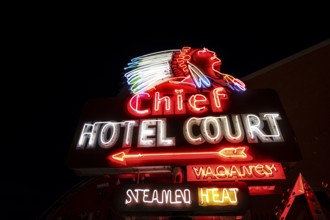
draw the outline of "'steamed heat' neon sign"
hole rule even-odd
[[[203,183],[193,184],[189,183],[183,184],[166,183],[162,184],[153,183],[135,184],[130,184],[118,185],[113,191],[113,198],[112,202],[114,207],[120,212],[130,214],[134,213],[139,214],[145,214],[146,213],[159,215],[161,213],[172,214],[176,212],[185,213],[193,213],[206,214],[210,212],[214,213],[231,212],[242,212],[247,208],[248,202],[248,191],[247,184],[242,182],[233,182],[231,183]]]
[[[191,189],[187,188],[179,189],[153,189],[137,188],[132,189],[127,189],[126,192],[125,203],[127,206],[132,205],[143,205],[149,204],[168,205],[175,206],[190,205],[193,203],[192,198],[192,194]],[[199,206],[220,206],[237,205],[237,194],[240,189],[237,188],[198,187],[198,202]]]

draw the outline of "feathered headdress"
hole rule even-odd
[[[209,50],[205,48],[201,49],[193,49],[189,47],[184,47],[181,49],[169,50],[148,54],[132,59],[124,69],[125,71],[124,75],[132,93],[136,94],[147,91],[164,83],[180,84],[182,83],[190,85],[198,89],[209,89],[213,87],[223,86],[236,91],[245,91],[246,89],[244,83],[238,79],[230,75],[222,73],[220,71],[221,60],[216,56],[215,52]]]

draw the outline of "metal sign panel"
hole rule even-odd
[[[112,198],[114,207],[121,213],[125,215],[173,215],[177,214],[194,215],[205,215],[218,214],[227,215],[244,213],[248,207],[249,194],[246,183],[234,182],[230,183],[186,184],[133,184],[119,185],[114,189]]]
[[[222,164],[218,164],[198,165],[200,164],[193,165],[189,165],[186,167],[187,179],[189,181],[234,181],[238,180],[242,181],[261,180],[285,180],[285,175],[281,164],[279,163],[259,162],[261,163],[250,163]]]

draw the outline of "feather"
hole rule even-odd
[[[127,79],[127,82],[130,87],[131,92],[135,94],[139,93],[144,92],[160,84],[169,80],[173,76],[170,64],[173,54],[179,50],[165,50],[167,51],[162,51],[154,53],[147,54],[139,57],[133,58],[130,63],[128,63],[124,70],[127,71],[124,75]]]
[[[211,86],[211,83],[207,76],[197,67],[193,64],[189,62],[188,63],[188,67],[192,76],[193,80],[197,87],[198,88],[207,88]]]

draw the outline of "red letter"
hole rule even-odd
[[[207,111],[208,109],[208,108],[204,106],[210,103],[209,102],[205,96],[201,94],[195,94],[190,97],[188,101],[188,109],[194,113],[203,113]]]
[[[141,117],[142,116],[146,116],[150,115],[150,110],[149,108],[143,109],[141,109],[142,104],[140,99],[144,98],[145,99],[150,100],[150,94],[146,93],[140,93],[135,95],[128,101],[127,108],[129,112],[130,113],[135,116]]]
[[[185,96],[184,90],[182,89],[179,90],[175,89],[176,97],[175,104],[176,102],[175,107],[175,114],[185,114],[186,112],[186,107],[184,103],[183,103]]]
[[[220,102],[224,99],[228,99],[228,97],[226,91],[223,87],[219,87],[214,89],[210,92],[210,96],[212,111],[215,112],[222,112],[223,110],[222,103]]]
[[[170,97],[169,96],[165,96],[161,98],[158,96],[160,95],[159,92],[155,92],[154,98],[153,107],[152,115],[163,115],[161,114],[168,115],[173,114],[172,101]]]

